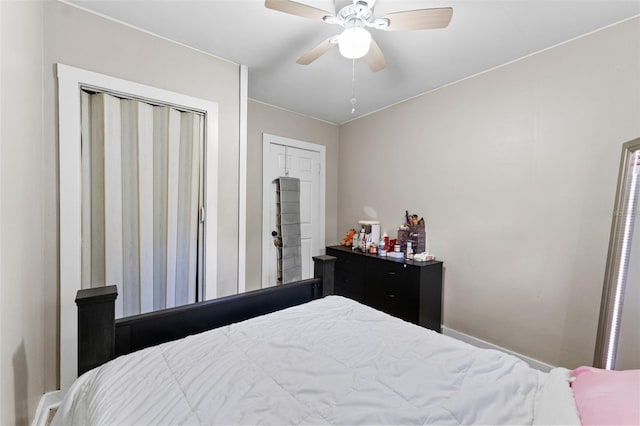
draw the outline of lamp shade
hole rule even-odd
[[[349,59],[357,59],[366,55],[369,50],[371,42],[371,35],[366,29],[354,26],[346,29],[340,34],[338,42],[340,54]]]

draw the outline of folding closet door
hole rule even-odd
[[[198,290],[201,286],[202,229],[199,214],[203,201],[203,158],[204,120],[201,114],[102,93],[90,93],[82,91],[82,169],[83,173],[82,242],[82,288],[116,284],[118,288],[116,317],[127,316],[194,302],[198,299]]]

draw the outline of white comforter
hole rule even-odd
[[[73,384],[54,419],[56,425],[218,424],[533,424],[538,411],[547,423],[556,419],[544,406],[557,412],[559,402],[547,379],[553,376],[538,372],[516,358],[498,351],[480,349],[392,317],[342,297],[330,297],[123,356],[85,374]],[[555,379],[568,389],[561,371]]]

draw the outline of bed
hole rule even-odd
[[[196,424],[467,424],[581,424],[569,381],[570,371],[559,367],[547,374],[531,368],[521,360],[502,352],[478,348],[391,316],[346,298],[330,294],[333,267],[330,257],[324,256],[323,263],[316,262],[316,278],[267,293],[267,312],[238,321],[224,319],[227,324],[196,334],[150,346],[116,357],[82,374],[69,389],[53,421],[53,425]],[[277,310],[268,300],[281,300],[279,291],[294,291],[298,296],[286,296],[285,307]],[[127,339],[132,342],[131,322],[124,322],[129,328]],[[246,303],[235,297],[235,308]],[[108,327],[99,325],[100,335]]]

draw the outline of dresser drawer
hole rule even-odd
[[[351,298],[358,301],[364,300],[364,271],[365,263],[363,259],[354,254],[341,252],[337,253],[327,250],[327,254],[337,257],[335,268],[335,286],[334,290],[335,294]]]
[[[355,273],[351,271],[345,271],[339,274],[336,268],[335,294],[347,297],[361,302],[364,299],[365,295],[364,281],[361,274]]]
[[[367,265],[365,276],[367,281],[380,282],[386,282],[390,283],[400,281],[404,281],[409,277],[410,269],[406,264],[386,261],[380,261]]]
[[[442,270],[442,262],[437,261],[425,262],[416,262],[409,260],[398,261],[360,252],[344,246],[334,246],[326,248],[326,254],[336,257],[334,293],[348,297],[394,316],[441,332]]]
[[[365,304],[411,322],[417,323],[419,318],[419,287],[416,277],[416,270],[404,264],[389,262],[379,262],[367,266],[365,273]]]

